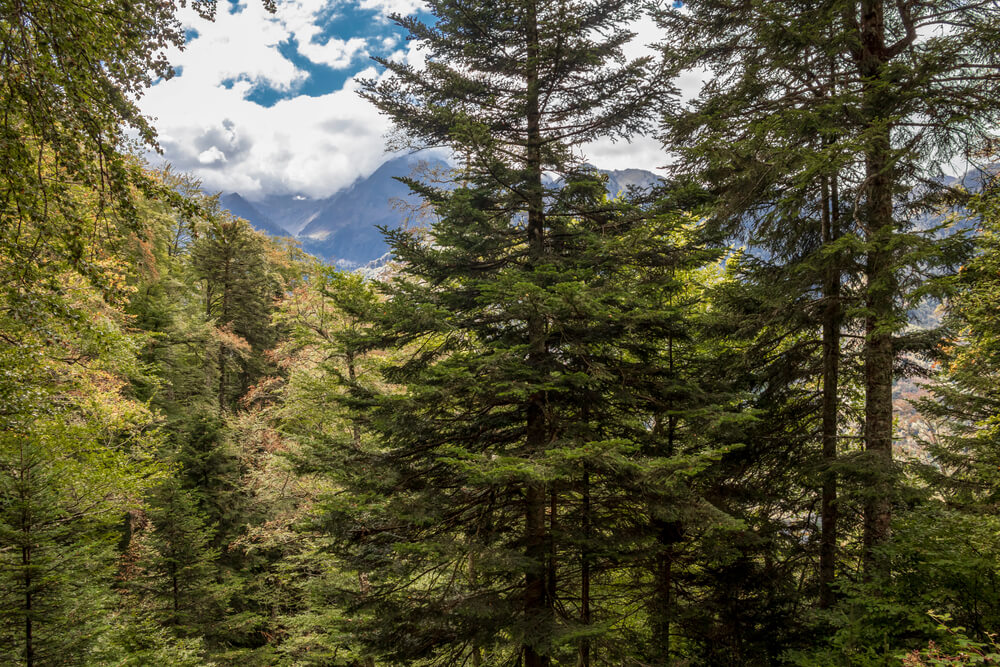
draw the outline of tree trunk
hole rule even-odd
[[[25,543],[21,548],[24,592],[24,605],[25,663],[28,667],[32,667],[35,662],[33,636],[33,583],[31,573],[32,562],[31,557],[31,547],[28,543],[31,529],[26,501],[24,492],[22,495],[22,502],[24,503],[22,511],[22,533]]]
[[[555,538],[557,526],[557,522],[558,496],[556,490],[550,491],[549,508],[549,515],[548,538],[549,548],[547,568],[547,606],[552,609],[557,596],[557,565],[556,542]]]
[[[219,326],[226,326],[229,322],[229,307],[230,287],[231,261],[228,255],[229,250],[227,247],[227,256],[225,262],[224,275],[222,289],[222,300]],[[218,396],[219,410],[220,414],[224,413],[225,407],[226,371],[226,352],[224,343],[220,343],[219,348],[219,375]]]
[[[892,339],[892,322],[897,288],[890,247],[894,231],[891,138],[886,116],[891,107],[886,100],[882,81],[889,55],[885,44],[884,3],[879,0],[864,0],[861,4],[861,47],[859,66],[864,88],[864,114],[871,138],[866,148],[866,203],[864,218],[867,244],[866,275],[866,306],[865,385],[866,389],[864,441],[871,478],[864,510],[863,532],[864,570],[869,577],[880,567],[875,563],[874,550],[888,540],[891,518],[892,476],[892,369],[894,358]]]
[[[835,469],[837,457],[839,398],[840,334],[841,319],[839,258],[834,257],[825,271],[823,294],[824,301],[822,342],[823,356],[822,437],[823,474],[821,504],[821,531],[819,577],[820,583],[820,608],[828,608],[833,604],[834,592],[832,587],[835,577],[837,546],[837,475]],[[822,232],[825,245],[833,243],[839,235],[839,213],[837,180],[835,175],[831,180],[824,177],[822,185]]]
[[[581,551],[581,624],[588,627],[592,621],[591,615],[590,598],[591,557],[589,552],[590,542],[592,537],[591,518],[590,475],[589,468],[585,463],[582,478],[582,518],[584,542]],[[585,636],[581,641],[579,648],[578,663],[579,667],[590,667],[591,655],[590,638]]]
[[[539,650],[547,651],[552,615],[551,601],[547,595],[546,572],[547,539],[545,518],[547,493],[544,483],[534,482],[528,485],[525,496],[525,553],[529,567],[525,574],[524,607],[526,628],[534,629],[538,636],[525,641],[523,652],[526,667],[548,667],[550,658]],[[532,1],[528,6],[525,19],[527,54],[525,74],[526,90],[526,151],[525,155],[527,224],[527,234],[530,267],[534,268],[543,258],[545,253],[544,230],[544,205],[541,150],[542,143],[539,86],[539,39],[537,25],[537,7]],[[545,448],[547,431],[544,395],[539,391],[531,396],[527,405],[526,446],[528,456],[534,456]],[[528,365],[538,374],[544,372],[546,354],[545,320],[540,314],[529,315],[527,326],[529,345]]]
[[[660,547],[653,570],[654,586],[651,604],[652,655],[657,664],[668,665],[670,661],[671,645],[670,637],[673,614],[673,564],[675,544],[682,538],[682,524],[678,521],[666,521],[658,519],[654,521],[655,534]],[[674,457],[676,445],[677,417],[673,413],[674,406],[671,400],[668,407],[665,457]],[[670,336],[667,341],[668,366],[671,376],[675,373],[674,338]]]
[[[173,613],[172,618],[172,625],[176,626],[180,626],[179,609],[179,584],[176,564],[171,563],[171,582],[172,604],[172,609]]]
[[[529,484],[526,493],[526,553],[528,564],[525,579],[524,604],[526,629],[531,629],[543,636],[525,642],[523,649],[526,667],[547,667],[549,663],[548,657],[539,652],[539,644],[543,644],[549,621],[545,563],[546,551],[545,516],[546,496],[544,484]]]
[[[359,590],[362,596],[367,596],[370,591],[370,583],[367,574],[363,572],[359,572],[358,576],[359,582]],[[361,667],[375,667],[375,657],[367,656],[361,659]]]
[[[356,368],[354,350],[348,349],[346,353],[346,362],[349,380],[353,383],[356,379]],[[371,587],[367,572],[358,572],[359,592],[362,597],[367,597]],[[360,428],[356,419],[352,419],[351,425],[352,433],[352,444],[356,451],[359,451],[361,447],[361,435]],[[375,661],[374,657],[368,656],[361,659],[361,667],[375,667]]]

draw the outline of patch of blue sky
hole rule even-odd
[[[296,39],[292,37],[278,45],[279,52],[298,69],[307,73],[307,77],[300,83],[287,90],[278,90],[258,83],[247,95],[248,100],[264,107],[271,107],[279,101],[303,96],[318,97],[341,89],[349,78],[366,68],[377,65],[371,60],[371,56],[388,56],[400,48],[406,48],[406,31],[394,23],[385,19],[380,11],[373,9],[362,9],[352,3],[337,3],[318,17],[317,23],[320,30],[312,39],[313,44],[324,44],[331,39],[346,41],[357,37],[366,41],[365,47],[353,57],[347,67],[332,67],[327,64],[314,62],[304,55]],[[222,83],[228,88],[232,86],[235,80],[228,80]],[[418,15],[426,20],[430,15],[422,16]]]

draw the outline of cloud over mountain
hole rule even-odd
[[[143,110],[154,119],[164,157],[149,156],[154,165],[164,158],[178,169],[198,176],[208,191],[237,191],[256,200],[271,195],[301,194],[318,198],[327,197],[372,174],[387,158],[384,138],[390,127],[382,115],[357,95],[358,79],[381,76],[369,58],[378,55],[422,66],[424,53],[387,19],[390,13],[412,14],[421,11],[421,0],[281,0],[274,15],[267,13],[259,0],[220,2],[215,22],[205,21],[189,8],[179,13],[189,39],[185,49],[168,54],[178,73],[172,79],[157,82],[140,101]],[[647,136],[627,142],[598,141],[585,148],[587,160],[616,170],[634,166],[652,170],[667,161],[657,140]],[[658,35],[652,21],[646,18],[635,25],[636,38],[625,49],[629,58],[649,55]],[[679,83],[684,90],[696,91],[701,79],[697,75]]]

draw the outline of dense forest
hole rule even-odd
[[[185,41],[174,3],[155,0],[3,0],[0,19],[0,663],[15,665],[484,665],[529,667],[619,665],[938,665],[1000,662],[1000,294],[1000,192],[995,181],[1000,121],[1000,3],[948,0],[699,0],[642,4],[628,0],[428,0],[426,14],[396,19],[428,53],[423,68],[384,58],[358,92],[395,124],[392,150],[449,149],[454,167],[447,174],[405,182],[421,198],[420,225],[386,231],[395,258],[377,280],[338,270],[232,216],[191,177],[142,162],[157,136],[135,101],[156,78],[171,76],[163,48]],[[582,151],[594,139],[626,140],[641,132],[661,138],[666,177],[660,187],[612,196]],[[623,56],[633,22],[651,14],[661,31],[655,58]],[[691,70],[705,73],[701,94],[686,100],[672,83]],[[194,1],[209,21],[215,3]]]

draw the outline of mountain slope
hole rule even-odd
[[[437,159],[417,161],[405,157],[388,161],[367,178],[358,180],[350,187],[331,196],[309,223],[301,229],[298,236],[305,250],[317,255],[352,267],[366,263],[386,253],[389,249],[378,227],[397,228],[407,220],[408,212],[418,207],[419,199],[412,194],[408,187],[394,178],[415,175],[415,171],[440,170],[448,169],[446,163]]]
[[[238,193],[221,194],[218,201],[223,208],[228,210],[235,216],[247,220],[256,229],[275,237],[288,237],[293,236],[286,228],[274,221]]]
[[[302,229],[311,222],[326,203],[328,199],[316,199],[300,194],[292,195],[270,195],[253,203],[256,209],[282,227],[297,236]]]
[[[276,236],[289,236],[292,232],[307,252],[346,268],[363,266],[385,255],[389,249],[378,227],[397,228],[419,217],[419,201],[397,177],[415,176],[425,180],[443,177],[449,166],[440,158],[420,159],[409,157],[399,157],[388,161],[368,177],[358,179],[351,186],[325,199],[315,199],[300,195],[272,195],[251,203],[236,193],[221,196],[220,200],[231,212],[250,221],[256,228]],[[639,169],[614,170],[599,170],[608,177],[607,188],[609,195],[613,197],[631,188],[648,189],[660,183],[661,179],[653,173]]]

